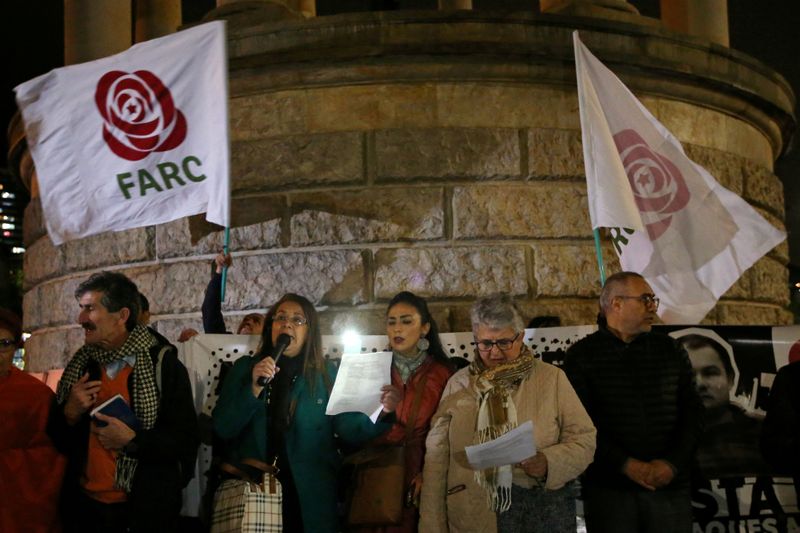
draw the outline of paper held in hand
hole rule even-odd
[[[515,464],[536,455],[536,447],[533,437],[533,424],[530,420],[496,439],[480,444],[466,447],[465,449],[468,461],[473,469],[477,470]]]
[[[381,399],[381,387],[391,383],[392,352],[377,352],[375,353],[359,353],[343,354],[335,382],[326,409],[326,415],[332,415],[348,412],[361,412],[369,416],[374,423],[382,410]]]

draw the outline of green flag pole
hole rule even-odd
[[[606,276],[600,240],[599,230],[595,228],[593,231],[595,247],[596,254],[600,276],[601,286],[605,286]]]
[[[227,276],[228,267],[224,266],[222,271],[221,288],[221,302],[224,302],[225,297]],[[230,226],[226,226],[225,228],[223,250],[223,254],[226,255],[229,253],[230,229]]]

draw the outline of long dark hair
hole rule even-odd
[[[427,303],[424,299],[408,291],[404,291],[395,295],[388,304],[387,311],[387,316],[392,307],[398,304],[403,303],[414,307],[420,315],[422,325],[429,324],[429,329],[425,337],[429,343],[428,354],[435,360],[452,368],[452,363],[449,358],[445,353],[440,339],[438,326],[428,308]]]
[[[320,373],[327,385],[330,378],[325,370],[325,361],[323,355],[321,335],[318,316],[315,308],[307,298],[296,294],[287,293],[278,300],[266,313],[264,326],[262,330],[260,346],[255,356],[257,360],[273,354],[274,350],[272,339],[273,317],[282,303],[287,302],[293,302],[299,304],[307,321],[307,335],[301,351],[303,358],[303,376],[312,394]]]

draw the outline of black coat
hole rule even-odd
[[[171,344],[164,354],[161,364],[160,404],[158,417],[152,429],[139,431],[128,454],[139,459],[128,501],[130,527],[133,532],[166,532],[177,530],[177,521],[181,505],[181,490],[193,476],[199,441],[197,421],[191,387],[186,368],[178,359],[176,349]],[[79,502],[82,492],[79,482],[87,459],[90,424],[88,413],[74,426],[69,426],[65,419],[62,405],[55,404],[51,410],[48,431],[59,450],[66,455],[69,461],[62,491],[62,520],[65,532],[73,531],[72,527],[82,520],[74,514],[81,510]],[[149,351],[155,365],[163,345],[156,345]],[[96,363],[86,369],[91,374],[100,375]],[[132,379],[129,375],[128,390],[133,391]]]
[[[762,426],[761,447],[764,457],[773,468],[777,474],[790,475],[794,478],[795,488],[800,496],[800,362],[795,362],[781,368],[778,372],[770,392],[766,417]]]
[[[626,344],[602,325],[600,330],[579,341],[567,353],[564,369],[597,429],[597,446],[594,461],[586,471],[585,483],[589,485],[644,490],[624,476],[622,469],[628,457],[645,461],[660,459],[668,461],[677,471],[670,487],[688,486],[693,455],[702,427],[702,403],[695,390],[692,368],[686,352],[671,337],[658,332],[645,333]]]

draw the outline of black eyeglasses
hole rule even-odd
[[[485,340],[478,340],[476,339],[475,343],[478,350],[482,352],[490,352],[494,346],[497,346],[500,351],[505,351],[509,350],[517,339],[521,333],[517,333],[512,339],[499,339],[495,341]]]
[[[272,321],[278,323],[286,323],[290,322],[297,327],[300,327],[307,324],[308,322],[306,318],[300,315],[295,315],[291,317],[285,314],[278,314],[273,317]]]
[[[628,296],[622,295],[616,296],[623,299],[633,299],[641,301],[646,307],[652,306],[657,309],[659,307],[660,299],[653,294],[648,294],[646,293],[639,296]]]
[[[0,350],[6,350],[11,347],[15,347],[16,349],[17,343],[15,340],[11,339],[4,339],[0,340]]]

